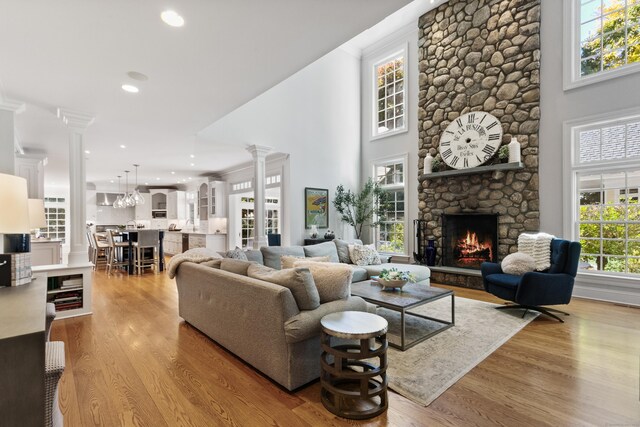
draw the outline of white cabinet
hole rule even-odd
[[[170,220],[183,220],[187,219],[186,210],[187,212],[186,196],[184,191],[170,191],[167,195],[167,218]]]
[[[160,230],[160,229],[164,230],[168,228],[168,223],[167,219],[152,219],[150,223],[150,229],[156,229]]]
[[[207,221],[209,214],[209,187],[207,183],[202,183],[199,187],[198,191],[199,215],[199,219],[202,221]]]
[[[145,197],[145,204],[135,205],[135,220],[151,220],[152,216],[152,207],[151,196],[148,194],[142,196]]]
[[[53,302],[56,306],[56,319],[71,317],[80,315],[91,314],[93,264],[89,263],[86,264],[70,266],[64,264],[40,266],[33,266],[32,268],[34,275],[46,276],[47,284],[47,302]]]
[[[222,181],[209,181],[209,216],[216,218],[222,218],[226,217],[226,183]]]
[[[208,234],[206,237],[206,247],[215,251],[220,252],[225,252],[227,249],[226,239],[226,235],[222,234]]]
[[[31,262],[32,266],[60,264],[62,262],[61,255],[61,241],[57,240],[50,241],[33,239],[31,242]]]
[[[178,254],[182,252],[182,233],[178,232],[166,232],[163,241],[164,248],[164,253],[170,255],[174,255]]]
[[[205,235],[199,234],[189,234],[189,249],[200,248],[205,248],[206,246],[206,239]]]

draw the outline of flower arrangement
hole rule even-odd
[[[379,279],[387,281],[394,281],[398,280],[410,282],[415,283],[416,281],[415,276],[408,271],[399,271],[396,267],[389,269],[382,269],[379,275]]]
[[[498,151],[498,157],[501,161],[505,161],[508,159],[509,155],[509,149],[508,145],[504,145],[500,147]]]

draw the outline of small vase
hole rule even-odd
[[[310,237],[314,239],[317,238],[318,234],[318,230],[316,225],[311,225]]]
[[[435,266],[436,255],[435,240],[431,239],[430,239],[426,248],[425,249],[426,253],[425,254],[426,262],[427,266]]]

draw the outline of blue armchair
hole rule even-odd
[[[551,265],[548,270],[541,272],[529,272],[520,277],[504,273],[499,264],[485,262],[481,265],[481,269],[485,290],[490,293],[501,298],[516,303],[498,307],[498,309],[525,309],[524,315],[529,310],[540,312],[558,320],[564,322],[561,318],[552,313],[570,314],[559,310],[540,306],[549,305],[568,304],[571,299],[574,282],[577,271],[581,246],[579,242],[573,242],[565,240],[555,239],[551,241]]]

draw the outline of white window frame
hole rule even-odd
[[[621,67],[611,70],[603,71],[587,76],[580,76],[580,12],[580,0],[564,0],[564,8],[563,13],[564,17],[563,34],[564,43],[563,56],[563,69],[564,91],[608,80],[622,76],[632,74],[640,71],[640,62],[622,65]]]
[[[563,182],[564,202],[563,229],[565,238],[576,241],[579,239],[578,220],[579,210],[577,180],[579,173],[611,173],[627,171],[631,169],[638,169],[640,157],[620,160],[604,160],[594,161],[582,164],[579,161],[579,147],[577,139],[580,132],[590,128],[599,128],[632,121],[640,121],[640,108],[625,110],[564,122],[563,127],[564,140],[563,163]],[[640,285],[640,279],[634,274],[605,271],[592,271],[578,270],[578,276],[583,277],[608,277],[614,280],[617,278],[623,282],[631,281]]]
[[[409,93],[409,83],[410,75],[408,67],[409,61],[408,50],[408,42],[404,42],[401,46],[391,50],[386,50],[385,53],[372,62],[370,71],[371,79],[371,132],[371,141],[377,140],[399,134],[408,132],[409,119],[407,98]],[[403,113],[403,127],[381,133],[378,132],[378,98],[377,75],[377,67],[399,56],[403,56],[404,66],[404,80]]]
[[[408,223],[409,219],[407,206],[408,208],[408,184],[407,179],[408,175],[407,171],[408,165],[408,154],[405,153],[399,156],[387,157],[375,160],[371,164],[371,177],[376,183],[377,181],[376,167],[392,164],[402,163],[403,167],[403,187],[402,185],[404,196],[404,246],[403,253],[385,252],[381,252],[382,254],[396,256],[408,256],[409,248],[409,243],[408,239],[409,235],[409,225]],[[376,226],[373,230],[374,235],[373,240],[377,249],[379,245],[379,226]],[[396,189],[400,189],[399,185]]]

